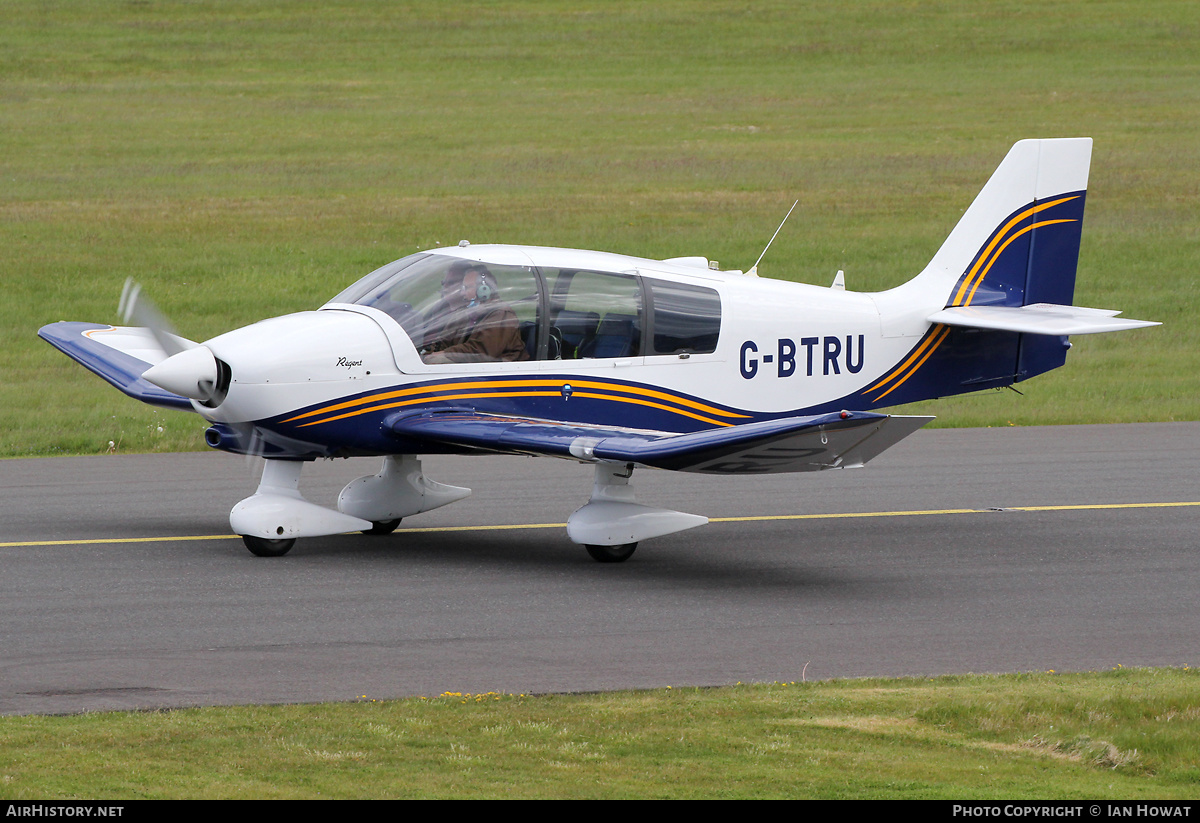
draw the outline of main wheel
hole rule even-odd
[[[261,538],[249,535],[243,535],[242,538],[245,545],[252,554],[261,557],[277,557],[285,555],[295,544],[295,539],[273,539]]]
[[[590,544],[584,545],[588,553],[594,560],[603,563],[618,563],[626,561],[634,552],[638,544],[634,542],[625,544],[608,546]]]
[[[371,529],[363,530],[362,534],[373,535],[384,535],[392,533],[401,523],[402,518],[397,518],[392,520],[380,521],[374,521]]]

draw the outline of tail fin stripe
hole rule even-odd
[[[984,261],[993,260],[1000,253],[992,254],[995,248],[1014,226],[1018,224],[1027,217],[1057,205],[1077,199],[1080,195],[1073,195],[1035,205],[1025,210],[1013,217],[998,231],[979,256],[965,277],[951,304],[957,306],[970,287]],[[1009,242],[1019,235],[1014,235]],[[978,279],[982,281],[982,274]]]
[[[1023,235],[1037,228],[1061,223],[1078,222],[1072,219],[1055,219],[1031,224],[1010,236],[996,251],[971,287],[970,291],[962,305],[969,306],[978,287],[985,278],[992,265],[1008,245]]]

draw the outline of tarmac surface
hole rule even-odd
[[[258,465],[221,453],[0,460],[0,714],[229,704],[303,702],[495,691],[535,693],[889,675],[1104,669],[1124,665],[1200,665],[1200,423],[920,431],[861,470],[732,478],[638,470],[632,479],[640,502],[713,517],[709,526],[644,542],[626,564],[598,565],[566,537],[564,521],[591,493],[592,468],[551,458],[429,457],[424,462],[429,477],[476,490],[468,500],[411,518],[389,537],[350,535],[302,539],[286,558],[254,558],[229,531],[228,510],[257,486]],[[342,484],[378,469],[375,459],[322,462],[306,467],[300,488],[312,501],[331,506]]]

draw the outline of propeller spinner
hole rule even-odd
[[[191,343],[174,332],[168,320],[142,292],[141,285],[130,278],[125,282],[119,305],[119,311],[124,322],[145,328],[150,332],[162,352],[164,359],[143,373],[142,377],[149,382],[175,394],[204,403],[210,403],[218,393],[218,386],[221,381],[221,364],[207,347]]]
[[[142,377],[149,382],[175,394],[202,402],[208,401],[213,398],[219,375],[218,363],[212,352],[206,347],[201,345],[180,352],[171,356],[144,372]]]

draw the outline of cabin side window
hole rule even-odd
[[[640,356],[643,352],[644,308],[640,283],[636,277],[628,275],[577,270],[560,269],[546,271],[548,282],[553,282],[549,335],[552,348],[556,344],[563,360],[608,358]]]
[[[720,331],[721,307],[719,295],[715,289],[649,278],[645,281],[649,287],[653,309],[652,322],[653,333],[651,350],[646,354],[709,353],[716,351]]]
[[[721,302],[716,289],[632,274],[561,268],[537,269],[532,267],[487,263],[436,254],[417,254],[378,269],[339,295],[333,302],[351,302],[381,310],[399,322],[426,364],[510,362],[544,359],[582,360],[715,352],[720,334]]]

